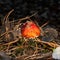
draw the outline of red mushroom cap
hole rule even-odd
[[[40,34],[41,32],[39,27],[32,21],[26,21],[28,22],[24,23],[21,29],[21,33],[23,37],[28,38],[35,38],[39,36],[40,36]]]

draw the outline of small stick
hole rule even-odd
[[[6,20],[7,20],[9,16],[14,10],[13,8],[8,14],[7,13]]]
[[[17,42],[18,41],[20,40],[18,39],[15,40],[8,43],[2,45],[10,45]]]
[[[35,13],[30,16],[27,16],[23,18],[18,19],[19,24],[22,20],[30,19],[28,18],[30,18],[37,14],[38,12]],[[15,21],[11,21],[8,23],[17,22],[17,20],[16,20]]]
[[[9,50],[10,51],[17,50],[15,49],[23,48],[23,46],[19,46],[15,47]]]
[[[42,25],[41,28],[42,28],[48,24],[50,22],[48,21]]]
[[[59,45],[60,47],[60,45],[56,44],[57,43],[47,42],[43,41],[39,39],[35,40],[37,42],[43,43],[48,45],[54,48],[58,47]]]
[[[38,54],[34,54],[27,57],[26,56],[25,60],[29,59],[27,60],[31,59],[33,60],[36,59],[45,58],[45,57],[53,55],[52,54],[52,52],[48,52],[50,53],[42,54],[43,55]]]
[[[9,31],[7,33],[7,31],[2,34],[1,34],[0,38],[1,37],[6,34],[12,32],[14,30]]]
[[[6,14],[3,20],[4,22],[5,21],[5,18],[7,20],[9,16],[14,10],[13,8],[7,15]],[[4,23],[3,21],[3,25]]]
[[[30,16],[24,17],[26,18],[18,19],[19,20],[18,23],[19,23],[23,20],[29,19],[38,13],[37,11],[36,13],[35,13]]]

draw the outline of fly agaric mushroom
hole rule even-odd
[[[28,22],[24,23],[21,29],[21,33],[23,37],[28,38],[35,38],[39,36],[40,36],[40,34],[41,32],[39,27],[32,21],[26,21]]]

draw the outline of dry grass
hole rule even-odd
[[[24,24],[20,22],[24,20],[30,20],[30,18],[34,16],[36,13],[37,15],[37,12],[33,14],[30,16],[24,18],[18,19],[18,22],[13,20],[14,21],[9,21],[9,15],[15,10],[11,10],[4,18],[2,23],[5,28],[3,29],[5,30],[2,34],[1,32],[0,39],[0,48],[1,46],[0,51],[6,51],[6,52],[9,56],[14,57],[17,59],[25,60],[29,60],[30,58],[30,60],[42,58],[49,56],[51,56],[52,52],[52,50],[58,46],[60,46],[55,42],[48,42],[44,41],[39,38],[31,39],[25,39],[25,38],[21,36],[21,30],[20,32],[21,28],[21,26],[20,28],[21,24]],[[44,28],[44,25],[45,27],[48,23],[47,21],[46,23],[41,26],[42,34],[43,32],[44,34],[44,30],[42,28]],[[11,27],[13,26],[13,30]],[[12,26],[11,25],[12,23]]]

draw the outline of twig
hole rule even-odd
[[[13,8],[8,14],[7,13],[6,20],[7,20],[9,16],[14,10]]]
[[[37,14],[38,12],[35,13],[30,16],[28,16],[24,18],[18,19],[19,20],[18,23],[19,23],[23,20],[29,19],[30,18]]]
[[[28,17],[32,17],[38,13],[38,11],[36,12],[30,16]]]
[[[60,47],[60,45],[56,44],[57,43],[47,42],[43,41],[39,39],[35,40],[37,42],[43,43],[48,45],[54,48],[58,47],[59,45]]]
[[[13,51],[20,48],[23,48],[23,46],[19,46],[15,47],[9,50],[9,51]]]
[[[37,14],[38,12],[35,13],[30,16],[27,16],[23,18],[18,19],[19,24],[22,20],[30,19],[28,18],[30,18]],[[17,20],[16,20],[15,21],[11,21],[8,23],[17,22]]]
[[[48,24],[49,22],[49,21],[45,23],[40,27],[42,28]]]
[[[8,52],[10,45],[8,45],[6,51]]]
[[[10,45],[17,42],[18,41],[20,40],[18,39],[15,40],[8,43],[2,45]]]
[[[6,31],[5,33],[1,34],[1,36],[0,37],[1,37],[6,34],[12,32],[14,30],[9,31],[8,32]]]
[[[50,56],[51,56],[52,52],[50,52],[48,53],[40,55],[42,54],[34,54],[25,58],[25,60],[30,59],[39,59],[44,58]]]
[[[3,20],[4,21],[3,23],[4,25],[5,19],[7,20],[9,16],[14,10],[13,8],[7,15],[6,14]],[[10,23],[10,22],[9,21],[9,23]]]
[[[36,54],[38,51],[38,46],[36,42],[35,43],[36,45],[34,54]]]

